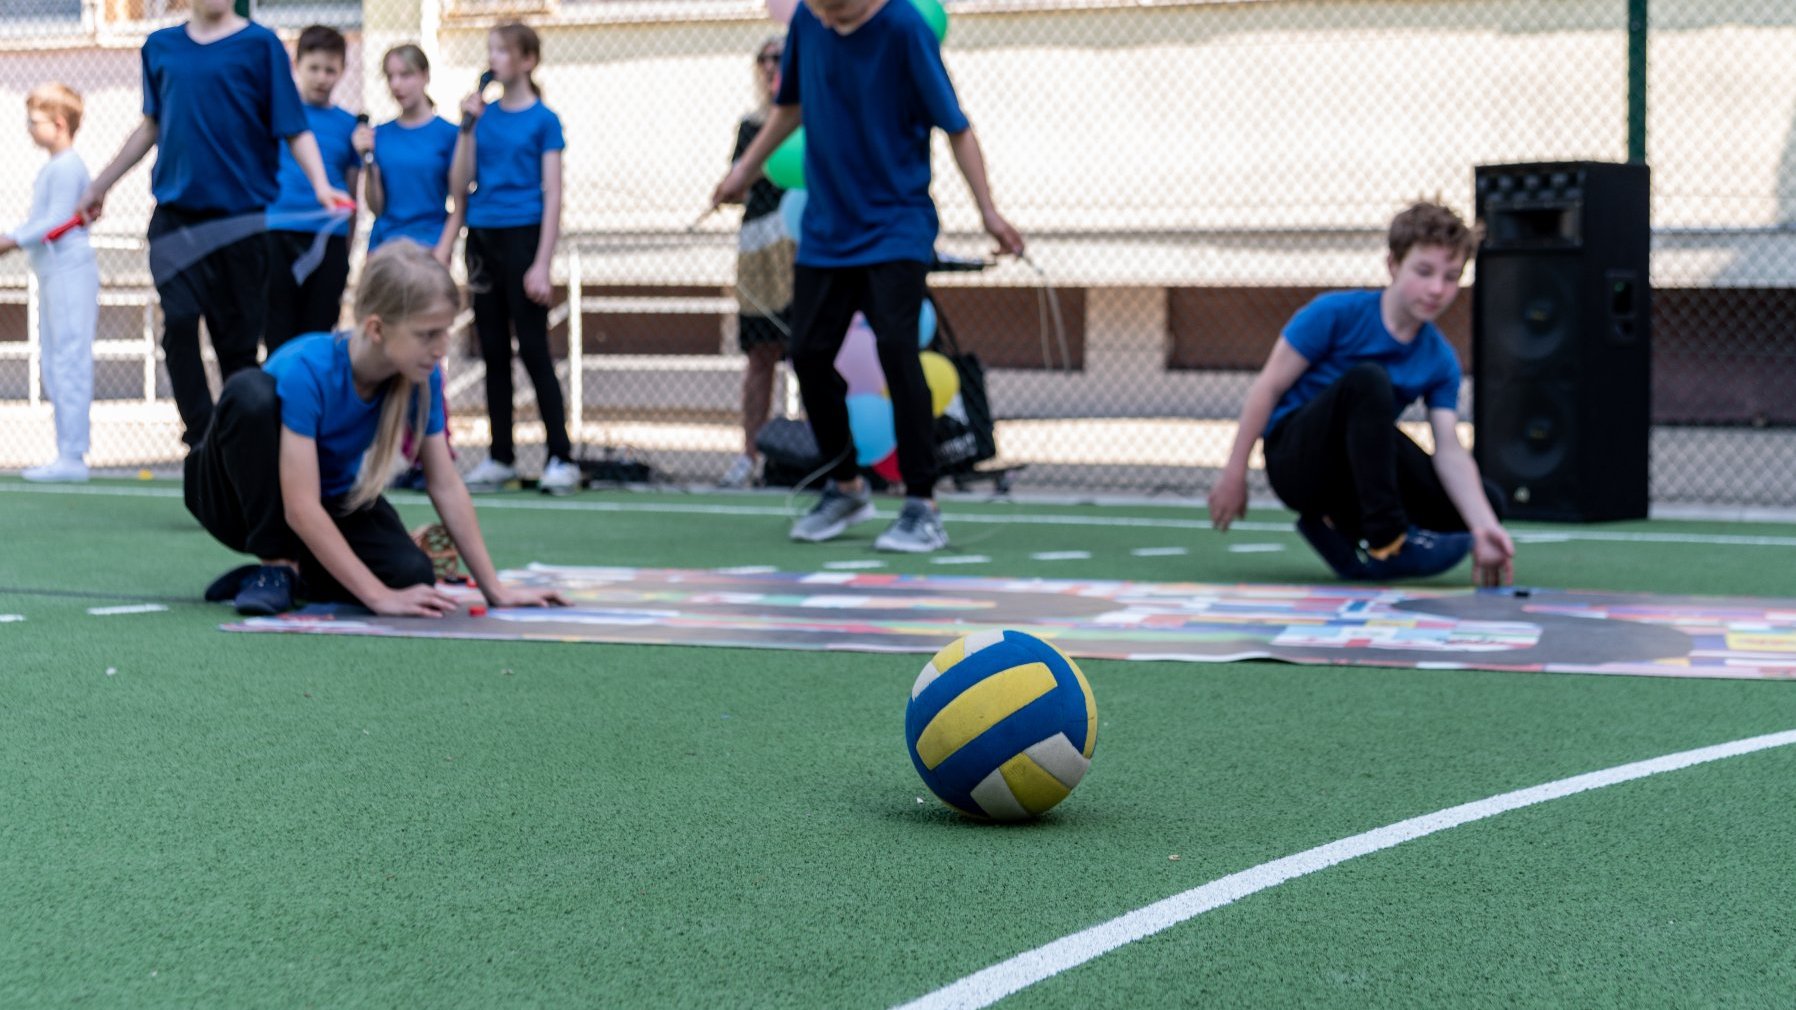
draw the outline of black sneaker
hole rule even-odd
[[[282,565],[260,566],[244,581],[233,602],[238,612],[245,615],[269,616],[292,610],[295,573],[289,567]]]
[[[220,603],[234,600],[248,578],[258,570],[259,566],[251,564],[237,567],[216,578],[207,588],[204,593],[205,602]]]
[[[1370,578],[1363,560],[1354,542],[1331,525],[1323,517],[1310,515],[1300,516],[1296,523],[1297,530],[1340,579],[1352,581],[1362,581]]]
[[[1379,581],[1427,577],[1442,573],[1454,567],[1470,553],[1472,542],[1471,534],[1465,532],[1451,533],[1426,530],[1411,525],[1401,546],[1396,553],[1382,560],[1364,554],[1363,564],[1367,573],[1366,578]]]

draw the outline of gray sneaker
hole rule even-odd
[[[877,538],[874,545],[877,550],[910,553],[926,553],[945,548],[949,541],[938,512],[927,501],[911,497],[905,503],[899,515],[892,525]]]
[[[824,542],[837,537],[852,525],[873,519],[876,514],[868,494],[852,495],[842,492],[833,483],[827,485],[822,495],[810,512],[796,521],[791,528],[790,538],[797,541]]]

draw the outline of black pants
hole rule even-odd
[[[302,283],[294,280],[293,265],[310,251],[317,237],[312,232],[279,232],[269,234],[270,264],[267,283],[265,345],[269,354],[294,337],[307,333],[335,331],[340,323],[342,298],[349,274],[349,244],[347,236],[331,235],[326,239],[323,258]]]
[[[1435,531],[1465,531],[1466,524],[1434,470],[1432,457],[1393,424],[1394,392],[1387,372],[1378,364],[1363,363],[1352,368],[1317,397],[1282,420],[1265,439],[1266,476],[1282,502],[1300,514],[1327,517],[1346,536],[1377,546],[1388,544],[1413,525]],[[1486,481],[1485,490],[1495,512],[1502,516],[1502,495]]]
[[[566,461],[572,460],[562,391],[554,370],[548,342],[548,309],[525,296],[523,278],[534,260],[541,233],[538,225],[496,229],[470,229],[464,245],[477,334],[486,369],[485,386],[491,429],[491,459],[509,465],[515,462],[513,423],[512,342],[515,333],[517,350],[533,385],[545,430],[548,456]]]
[[[190,447],[198,442],[207,429],[213,403],[200,349],[199,326],[203,318],[224,378],[254,366],[265,323],[265,292],[269,262],[266,234],[257,233],[220,248],[163,281],[157,288],[164,317],[163,347],[172,390],[184,428],[183,439]],[[147,234],[153,260],[160,240],[191,227],[229,216],[222,212],[193,212],[159,204],[150,221]]]
[[[931,497],[937,480],[931,398],[918,353],[919,314],[925,293],[926,265],[920,262],[896,261],[868,266],[843,268],[795,267],[790,356],[804,406],[823,459],[836,461],[830,475],[838,480],[850,480],[858,473],[846,406],[847,386],[834,365],[855,311],[864,313],[875,335],[878,354],[893,406],[899,468],[909,497]]]
[[[304,597],[314,601],[360,602],[330,574],[286,523],[279,476],[280,406],[274,378],[257,368],[239,373],[225,383],[205,437],[186,458],[184,496],[187,507],[204,528],[228,548],[268,559],[289,559],[299,562]],[[367,508],[345,514],[340,497],[323,503],[356,556],[385,584],[394,589],[436,581],[430,558],[413,542],[392,505],[383,497]]]

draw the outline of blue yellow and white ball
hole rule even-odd
[[[1013,630],[989,630],[966,635],[939,651],[917,677],[907,709],[906,735],[913,764],[929,788],[947,805],[969,816],[1007,821],[1036,817],[1062,801],[1086,774],[1095,745],[1097,722],[1095,698],[1083,674],[1071,658],[1040,638]]]

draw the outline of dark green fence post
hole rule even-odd
[[[1648,0],[1628,0],[1628,52],[1627,56],[1628,94],[1628,157],[1630,162],[1642,163],[1646,161],[1647,114],[1647,74]]]

